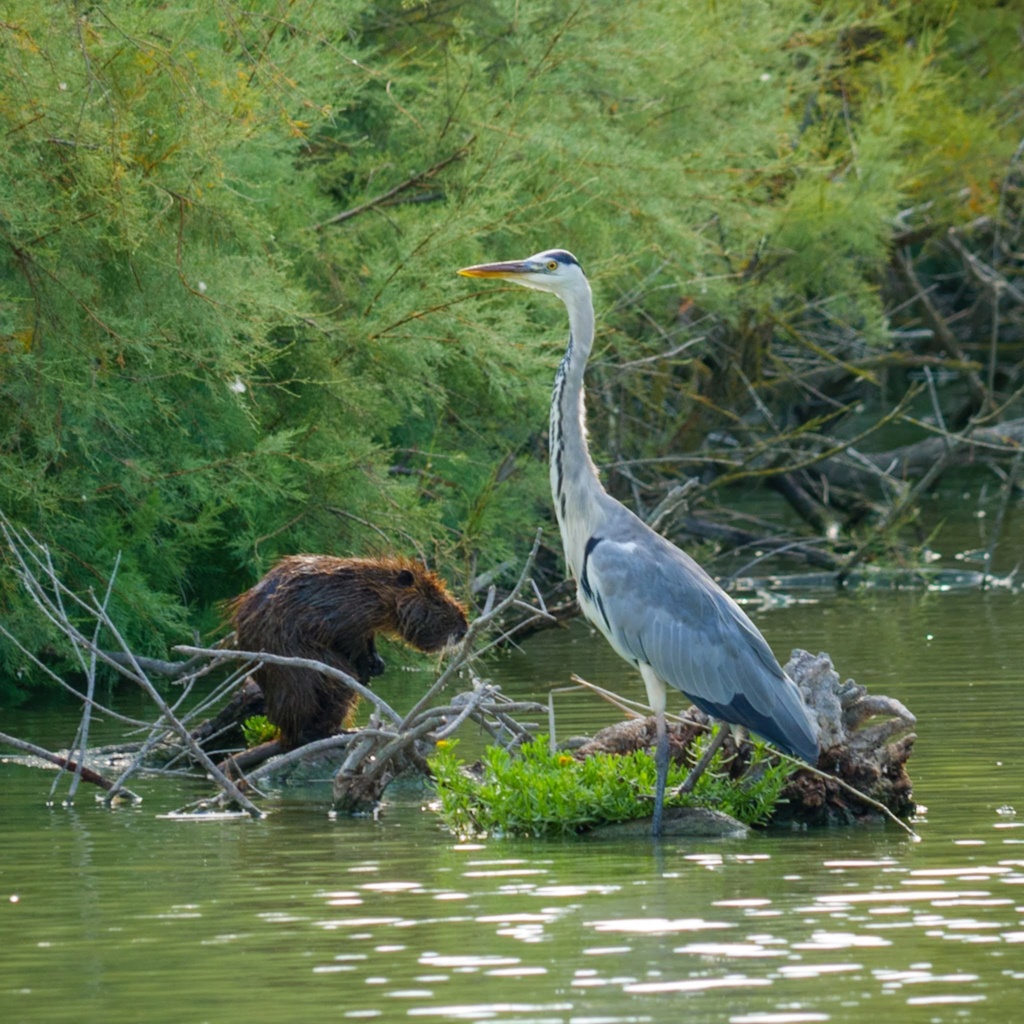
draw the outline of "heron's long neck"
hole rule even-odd
[[[578,579],[586,543],[600,521],[605,494],[589,452],[586,436],[584,391],[584,374],[594,337],[594,314],[588,288],[584,294],[566,299],[570,325],[569,342],[555,379],[551,409],[550,432],[550,475],[553,497],[567,562],[574,576]]]

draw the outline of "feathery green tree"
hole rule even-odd
[[[592,416],[595,446],[618,464],[612,486],[655,499],[666,478],[642,467],[669,454],[682,466],[720,428],[760,453],[793,407],[817,391],[805,367],[832,367],[870,391],[878,383],[857,362],[895,348],[884,288],[899,211],[930,204],[936,224],[964,224],[997,210],[1021,123],[1013,102],[1021,55],[1005,5],[762,2],[680,5],[653,0],[568,5],[327,0],[147,4],[134,0],[85,9],[8,0],[0,31],[0,509],[48,545],[76,586],[98,586],[121,551],[115,615],[140,651],[160,652],[190,626],[213,627],[217,601],[250,585],[277,555],[296,551],[420,553],[460,584],[522,551],[547,508],[544,436],[550,379],[565,336],[558,304],[474,291],[453,269],[483,259],[517,257],[554,244],[575,250],[594,281],[601,331],[590,378],[592,398],[610,413]],[[0,601],[8,627],[35,650],[49,637],[7,572],[0,580]],[[9,671],[22,658],[3,647]]]

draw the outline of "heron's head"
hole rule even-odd
[[[564,299],[583,290],[589,291],[585,276],[577,259],[565,250],[555,249],[543,251],[523,260],[476,265],[460,269],[458,274],[469,277],[494,278],[510,281],[532,289],[555,293]]]

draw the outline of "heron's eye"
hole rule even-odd
[[[546,266],[549,271],[553,271],[557,269],[558,265],[557,261],[553,260],[549,260]]]

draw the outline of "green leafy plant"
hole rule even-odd
[[[598,754],[579,761],[568,753],[549,751],[547,737],[542,735],[513,754],[500,747],[488,747],[482,758],[482,771],[470,773],[455,752],[456,743],[441,743],[429,763],[437,788],[439,813],[449,828],[459,834],[493,834],[543,836],[575,834],[605,824],[650,816],[656,772],[653,756],[643,750],[624,755]],[[670,806],[712,806],[751,826],[767,822],[793,767],[770,763],[765,746],[757,743],[749,771],[739,783],[722,775],[721,753],[717,755],[690,795],[665,802]],[[668,774],[669,791],[683,782],[687,768],[673,765]],[[699,757],[707,738],[695,742],[694,757]]]
[[[262,743],[276,739],[279,735],[277,727],[263,715],[255,715],[245,720],[241,727],[247,748],[255,747]]]

